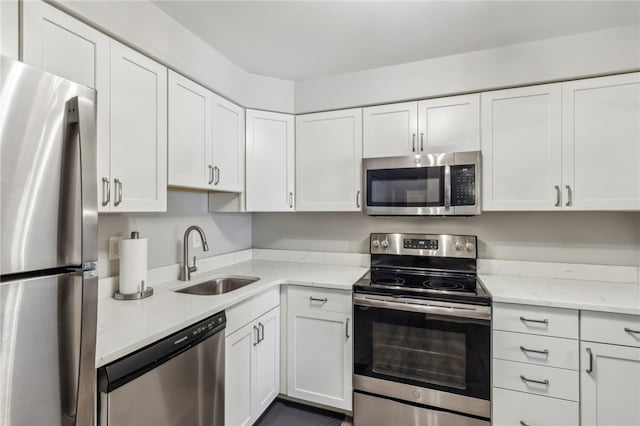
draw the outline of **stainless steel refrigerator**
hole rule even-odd
[[[91,425],[94,417],[95,355],[97,304],[97,214],[95,91],[16,61],[0,56],[0,310],[0,426]]]

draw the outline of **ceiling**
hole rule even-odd
[[[640,1],[417,1],[174,1],[155,0],[155,4],[233,62],[249,72],[277,78],[298,81],[336,74],[404,63],[478,50],[640,23]]]

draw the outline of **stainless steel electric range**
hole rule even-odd
[[[485,426],[490,424],[490,340],[491,298],[476,275],[477,253],[476,236],[407,234],[370,234],[371,269],[354,287],[354,425],[434,425]]]

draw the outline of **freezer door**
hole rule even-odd
[[[92,262],[96,261],[97,217],[95,99],[95,91],[5,57],[0,57],[0,276]]]
[[[54,426],[91,425],[93,420],[93,407],[95,383],[95,348],[97,304],[97,271],[92,271],[76,272],[0,283],[0,426],[26,425],[31,426]]]

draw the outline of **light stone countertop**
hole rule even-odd
[[[640,315],[640,283],[625,283],[536,277],[480,274],[479,277],[487,289],[491,293],[493,302],[513,303],[585,310]]]
[[[110,298],[101,299],[98,303],[98,321],[96,355],[96,367],[100,367],[158,340],[275,286],[283,284],[313,286],[351,291],[353,284],[369,269],[364,267],[260,260],[250,260],[196,275],[190,282],[172,281],[154,285],[154,295],[146,299],[134,301],[120,301]],[[192,285],[222,275],[242,275],[260,277],[259,281],[223,295],[203,296],[175,293],[174,290]]]

